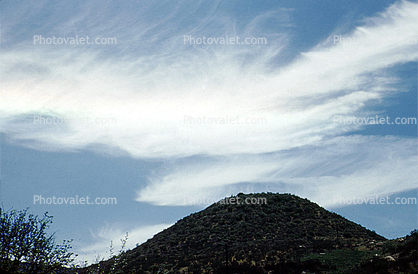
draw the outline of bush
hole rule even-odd
[[[6,212],[0,207],[0,271],[3,273],[61,273],[65,272],[67,266],[73,262],[73,253],[67,252],[71,248],[70,241],[64,241],[62,245],[56,245],[54,233],[49,235],[46,231],[52,222],[52,217],[46,212],[42,218],[27,213],[27,209],[20,211],[12,210]]]

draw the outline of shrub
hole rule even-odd
[[[17,273],[63,273],[66,269],[65,267],[70,265],[73,261],[73,254],[67,251],[71,249],[70,242],[65,240],[62,245],[56,245],[54,233],[50,234],[46,232],[52,222],[52,217],[46,212],[42,218],[32,214],[28,214],[27,209],[19,211],[14,210],[5,211],[0,207],[0,271],[12,274]]]

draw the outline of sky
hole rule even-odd
[[[25,209],[40,216],[46,212],[55,217],[50,231],[56,231],[57,241],[72,239],[73,252],[79,254],[78,260],[92,262],[98,257],[108,258],[111,240],[116,251],[128,231],[127,248],[133,248],[182,218],[207,207],[214,201],[239,193],[269,192],[290,193],[306,198],[390,239],[406,235],[418,226],[417,198],[418,194],[417,159],[418,5],[416,1],[350,1],[346,0],[300,1],[106,1],[76,0],[72,2],[4,0],[0,2],[0,201],[4,209]]]

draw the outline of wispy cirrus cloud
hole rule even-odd
[[[330,206],[336,203],[336,197],[346,198],[353,197],[363,198],[370,196],[380,196],[408,190],[415,188],[418,182],[415,176],[417,164],[416,152],[417,140],[394,137],[354,136],[333,138],[326,141],[319,142],[314,146],[307,146],[261,155],[248,154],[237,157],[233,156],[209,160],[183,163],[173,163],[172,167],[150,178],[150,186],[139,190],[137,201],[152,203],[156,205],[189,205],[197,201],[217,201],[230,194],[235,194],[239,192],[257,192],[264,191],[297,193],[314,201],[324,206]],[[197,203],[195,205],[205,207],[209,204]]]
[[[190,53],[183,48],[177,56],[157,57],[134,57],[128,60],[108,58],[104,60],[97,59],[97,53],[93,49],[80,54],[73,49],[59,48],[51,52],[51,48],[38,46],[15,51],[3,51],[2,111],[6,119],[28,113],[75,116],[111,117],[117,119],[117,125],[95,125],[87,127],[82,125],[71,124],[64,133],[74,141],[63,138],[61,128],[49,131],[51,144],[58,143],[63,148],[76,146],[81,147],[98,142],[119,147],[130,152],[134,157],[154,157],[203,153],[213,154],[221,148],[223,153],[264,152],[291,147],[295,144],[305,144],[329,134],[336,134],[343,131],[342,127],[329,125],[329,118],[338,113],[353,114],[370,101],[382,98],[394,79],[378,73],[385,67],[399,63],[418,60],[417,45],[409,42],[417,38],[416,23],[417,4],[405,2],[396,5],[350,35],[356,42],[318,47],[312,51],[304,53],[291,64],[273,73],[266,73],[259,70],[263,63],[251,63],[244,66],[236,59],[239,54],[249,54],[251,49],[246,48],[234,54],[237,46],[217,51],[205,48]],[[189,115],[195,118],[202,117],[220,118],[224,117],[265,118],[266,124],[249,124],[237,126],[188,124],[184,118]],[[16,132],[10,124],[3,122],[3,127],[23,139],[44,139],[42,126],[31,128],[30,133]],[[263,145],[258,144],[263,135]],[[321,96],[320,103],[316,96]],[[273,49],[277,45],[265,49]]]
[[[115,151],[122,151],[134,157],[163,159],[196,155],[236,156],[235,161],[226,161],[228,168],[205,166],[196,167],[203,184],[189,174],[182,171],[165,176],[162,180],[152,178],[148,187],[139,191],[138,200],[158,204],[178,204],[178,198],[172,198],[167,189],[188,189],[198,192],[239,182],[243,180],[254,182],[262,180],[279,165],[263,154],[285,150],[320,145],[322,141],[361,128],[361,125],[333,123],[333,116],[338,115],[357,117],[379,113],[367,107],[401,91],[395,85],[401,81],[389,74],[385,68],[418,60],[418,45],[410,42],[417,39],[418,7],[416,3],[403,1],[393,5],[379,15],[365,20],[364,25],[344,35],[353,42],[335,44],[329,40],[306,52],[285,66],[272,66],[272,60],[278,56],[286,54],[286,48],[292,46],[288,38],[287,28],[292,22],[285,9],[254,19],[245,26],[234,27],[234,20],[221,12],[217,3],[200,2],[193,5],[194,11],[202,11],[202,16],[194,17],[188,25],[180,23],[187,17],[178,11],[185,2],[175,7],[162,8],[161,17],[154,23],[145,13],[165,6],[161,3],[147,5],[136,18],[130,17],[123,26],[117,25],[124,20],[122,15],[113,16],[106,5],[96,19],[113,18],[107,25],[97,25],[74,6],[77,15],[68,19],[64,24],[38,30],[49,36],[62,30],[61,35],[71,35],[83,24],[87,24],[91,35],[118,36],[118,44],[87,46],[33,45],[28,33],[19,33],[19,39],[11,40],[13,25],[5,25],[6,44],[0,58],[0,67],[2,76],[0,104],[1,116],[0,128],[11,140],[36,149],[65,151],[83,148],[98,144]],[[183,40],[184,35],[207,36],[223,36],[227,34],[265,36],[270,43],[266,45],[186,45]],[[35,123],[34,116],[66,118],[83,117],[93,119],[112,119],[115,123],[82,123],[74,118],[62,125]],[[286,19],[274,35],[267,32],[259,22],[278,15]],[[232,178],[239,173],[244,175],[225,182],[213,173],[223,173]],[[256,154],[261,160],[255,163],[247,162],[245,154]],[[232,117],[241,123],[220,123]],[[352,164],[352,160],[347,153],[346,163]],[[173,200],[163,202],[159,197],[166,197]],[[383,159],[376,157],[376,168]],[[398,185],[391,185],[396,189],[404,189]],[[344,143],[345,136],[337,139]],[[143,53],[137,45],[143,45]],[[11,47],[17,40],[16,47]]]

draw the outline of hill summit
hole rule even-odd
[[[335,268],[315,257],[332,253],[346,260],[358,260],[377,245],[387,239],[337,214],[331,212],[308,200],[289,194],[262,193],[258,194],[239,194],[215,203],[203,210],[185,217],[172,226],[157,234],[153,238],[133,249],[121,255],[120,272],[125,273],[299,273],[303,270],[320,273],[320,269]],[[258,203],[246,203],[241,201],[258,201]]]

